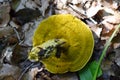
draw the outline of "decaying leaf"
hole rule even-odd
[[[41,14],[39,10],[35,10],[28,8],[23,8],[25,9],[21,9],[15,13],[13,20],[17,23],[21,25],[25,25],[24,24],[29,22],[39,17],[40,15],[41,17]]]
[[[11,62],[12,64],[16,65],[21,65],[19,64],[26,60],[27,56],[27,50],[28,48],[24,46],[17,45],[14,49],[12,53]],[[20,67],[21,66],[19,66],[19,67]]]
[[[119,47],[115,49],[116,54],[115,59],[116,64],[120,67],[120,45]]]
[[[51,80],[78,80],[78,78],[76,74],[77,73],[72,73],[60,74],[54,75],[56,74],[52,74],[48,72],[42,68],[40,69],[36,68],[32,68],[29,72],[28,75],[30,80],[37,79],[44,80],[42,79]]]
[[[47,9],[49,5],[49,0],[41,0],[41,6],[39,10],[41,11],[43,16],[45,16],[45,12]]]
[[[93,5],[88,9],[86,10],[86,14],[88,18],[95,16],[97,13],[98,12],[103,9],[102,5],[99,3],[95,1],[91,4]]]
[[[117,27],[120,22],[120,18],[119,20],[120,14],[120,12],[115,11],[113,15],[111,16],[109,16],[105,17],[107,16],[103,17],[104,21],[103,19],[102,23],[104,26],[101,37],[103,38],[101,39],[105,38],[104,39],[110,38],[108,37],[113,33],[114,29],[115,31],[116,25]]]
[[[5,37],[9,36],[14,33],[13,28],[9,27],[11,26],[5,26],[7,27],[0,28],[0,39],[1,37]]]
[[[10,76],[14,79],[12,80],[16,80],[18,77],[20,73],[20,69],[18,67],[11,65],[7,64],[3,64],[3,66],[0,70],[0,80],[2,80],[8,77],[9,76]]]
[[[2,5],[0,2],[0,29],[2,27],[6,27],[10,19],[10,17],[9,13],[11,8],[9,2],[4,2]]]
[[[92,25],[89,24],[89,25],[91,29],[96,35],[99,39],[101,36],[101,34],[102,28],[97,25],[94,24]],[[95,36],[94,35],[94,37],[95,37]]]
[[[120,45],[120,33],[119,33],[113,38],[112,43],[114,49],[118,48]]]

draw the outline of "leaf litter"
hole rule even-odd
[[[30,50],[32,46],[32,38],[34,31],[39,23],[39,22],[45,18],[54,14],[71,14],[84,21],[90,27],[93,32],[95,41],[95,46],[94,50],[93,59],[98,59],[105,43],[109,38],[115,29],[118,24],[120,24],[120,4],[119,0],[90,0],[20,0],[0,0],[0,58],[1,56],[0,63],[0,80],[14,80],[18,79],[20,75],[24,70],[26,68],[31,64],[26,58],[27,58],[27,54]],[[100,80],[100,79],[107,80],[119,80],[120,78],[120,31],[118,31],[118,32],[111,43],[103,62],[101,65],[103,71],[103,75],[97,79]],[[32,79],[44,80],[47,76],[47,80],[78,80],[76,73],[69,73],[61,75],[58,75],[52,74],[48,72],[43,69],[43,72],[41,69],[45,67],[43,66],[39,69],[38,66],[33,66],[30,71],[25,72],[23,76],[22,75],[22,80],[34,80]],[[11,3],[14,2],[19,3],[18,5]],[[17,7],[12,7],[12,6],[16,6]],[[35,64],[38,65],[38,63]]]

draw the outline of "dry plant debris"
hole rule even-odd
[[[29,52],[32,45],[32,38],[34,31],[38,25],[40,21],[54,14],[71,14],[82,20],[90,27],[94,34],[95,46],[94,50],[93,59],[98,59],[105,43],[111,35],[115,29],[118,24],[120,24],[120,4],[119,0],[0,0],[0,58],[0,79],[3,80],[11,79],[12,80],[16,80],[21,73],[19,73],[31,63],[27,61],[21,57],[19,57],[23,59],[18,59],[18,63],[13,62],[21,55],[16,55],[15,51],[19,53],[17,54],[23,54],[27,55],[28,51]],[[120,80],[120,33],[120,29],[118,32],[111,43],[111,45],[108,50],[102,65],[101,65],[103,70],[103,74],[98,80],[102,79],[103,80],[107,80],[105,79],[112,80]],[[51,77],[51,75],[56,78],[52,80],[77,80],[77,79],[76,75],[71,75],[71,74],[72,73],[63,76],[59,75],[54,75],[49,73],[47,77]],[[32,78],[40,80],[44,80],[44,78],[40,79],[35,76],[36,73],[40,71],[39,70],[38,68],[37,70],[35,65],[34,68],[31,73],[29,70],[23,77],[23,80],[30,78],[29,74],[34,76]],[[26,16],[23,15],[24,12],[27,16],[30,16],[30,20],[24,21],[22,19],[26,20]],[[23,10],[23,13],[19,13],[21,14],[14,16],[21,10]],[[34,16],[30,13],[36,13],[38,14]],[[25,9],[29,10],[30,9],[31,10],[27,13]],[[16,17],[17,19],[19,16],[19,20],[16,21]],[[11,54],[10,56],[9,52],[11,49]],[[19,4],[15,5],[14,2]],[[33,74],[34,70],[37,71]],[[16,71],[18,71],[18,76],[16,72]],[[70,75],[72,76],[71,77],[67,77]],[[1,72],[4,71],[4,74]],[[12,7],[15,6],[16,6],[17,7]],[[10,49],[9,51],[8,48]]]

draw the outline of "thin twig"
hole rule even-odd
[[[27,73],[27,71],[30,67],[34,65],[34,63],[31,64],[27,66],[29,67],[25,68],[25,69],[21,74],[17,80],[21,80],[23,76],[25,73],[26,71]]]
[[[20,36],[18,32],[14,26],[13,29],[15,32],[19,41],[20,43],[21,41]]]

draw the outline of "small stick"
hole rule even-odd
[[[29,65],[27,66],[29,67],[25,68],[25,69],[21,74],[17,80],[21,80],[26,71],[32,66],[35,64],[33,63]]]

